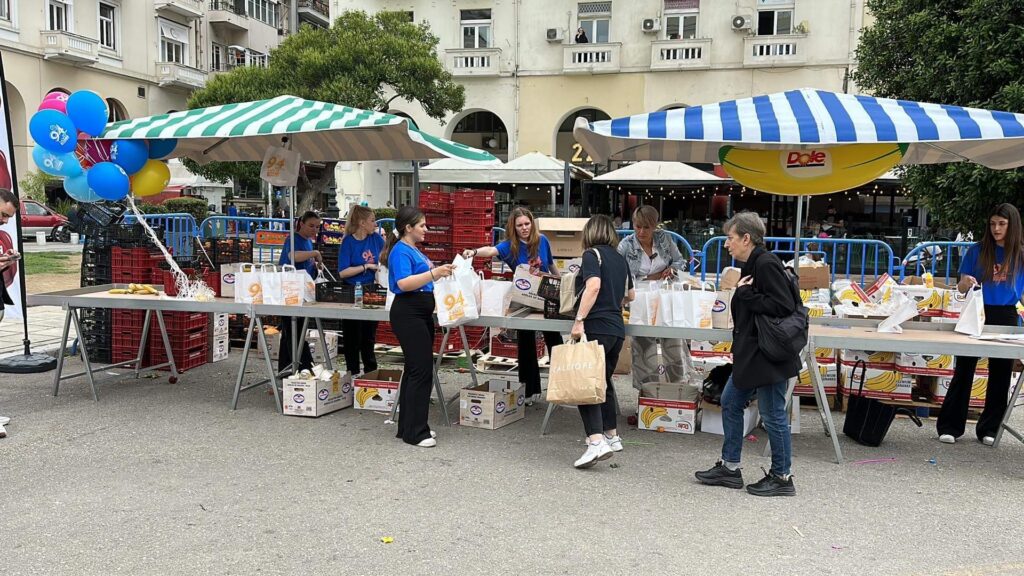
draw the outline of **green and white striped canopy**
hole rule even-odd
[[[216,106],[128,120],[109,124],[101,139],[179,139],[171,157],[188,157],[202,164],[211,161],[262,161],[268,147],[282,145],[282,138],[288,135],[293,150],[298,151],[304,161],[335,161],[420,160],[447,157],[484,164],[500,163],[497,159],[487,152],[427,134],[413,127],[407,119],[398,116],[287,96],[280,96],[273,99]]]

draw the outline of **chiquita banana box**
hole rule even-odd
[[[942,315],[944,296],[947,291],[941,288],[928,287],[921,285],[901,285],[897,289],[915,302],[922,317],[937,317]]]
[[[815,356],[818,364],[835,364],[837,357],[836,350],[832,348],[825,348],[819,347],[815,349]]]
[[[818,367],[824,389],[826,394],[834,394],[837,392],[838,376],[838,369],[836,365],[833,364],[829,365],[819,365]],[[793,393],[798,396],[813,396],[814,392],[812,387],[811,374],[806,364],[804,364],[798,377],[798,381]]]
[[[952,376],[953,372],[953,356],[948,355],[899,353],[897,357],[897,370],[905,374],[933,376]]]
[[[912,377],[893,370],[882,370],[869,368],[864,371],[864,379],[863,392],[860,391],[861,368],[857,367],[854,380],[851,376],[854,367],[843,365],[841,369],[840,380],[844,395],[862,395],[866,397],[881,399],[910,400],[913,383]]]
[[[694,434],[696,429],[696,419],[699,397],[696,387],[684,384],[644,383],[638,401],[638,429],[689,434]]]
[[[732,342],[716,342],[692,340],[690,349],[692,357],[719,357],[732,358],[731,350]]]
[[[858,350],[844,350],[840,351],[840,357],[841,363],[845,366],[853,367],[858,361],[863,360],[869,369],[884,370],[896,370],[896,352],[885,352]]]
[[[976,374],[971,389],[969,406],[983,409],[985,402],[988,383],[988,375],[982,376]],[[934,401],[940,403],[944,400],[949,388],[951,377],[940,377],[932,379],[931,392]]]
[[[402,375],[402,370],[391,370],[379,369],[365,374],[354,380],[354,408],[359,410],[390,411],[393,405],[398,400],[398,390]]]

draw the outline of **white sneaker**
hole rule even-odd
[[[541,394],[537,393],[539,394],[534,394],[527,397],[525,404],[527,406],[531,406],[535,404],[539,399],[540,401]]]
[[[993,446],[995,441],[995,438],[991,436],[986,436],[982,438],[982,443],[987,446]]]
[[[8,435],[7,434],[5,427],[2,425],[0,425],[0,438],[4,438]]]
[[[621,452],[623,449],[621,438],[617,435],[612,437],[605,435],[604,438],[608,444],[612,452]]]
[[[423,440],[416,445],[419,447],[435,447],[437,444],[436,440],[432,437],[433,438],[428,438]]]
[[[5,426],[9,423],[11,419],[8,417],[0,416],[0,426]]]
[[[939,436],[938,440],[942,443],[949,444],[955,444],[955,437],[948,434],[944,434]]]
[[[574,466],[579,469],[588,468],[594,465],[599,461],[609,459],[612,455],[612,451],[607,442],[602,439],[597,444],[589,443],[586,451],[581,458],[574,462]]]
[[[436,439],[437,435],[432,429],[430,432],[430,435],[432,439]]]

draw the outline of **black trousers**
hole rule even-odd
[[[375,339],[378,322],[372,321],[342,320],[343,343],[346,368],[352,375],[356,375],[376,370],[378,366],[374,351]],[[361,357],[363,370],[360,372],[360,359]]]
[[[624,343],[624,338],[609,335],[597,334],[588,334],[588,338],[596,341],[604,347],[605,355],[606,399],[604,403],[592,405],[582,405],[578,407],[583,422],[586,435],[593,435],[617,428],[617,401],[614,387],[612,381],[612,376]]]
[[[963,436],[965,430],[970,399],[978,357],[955,357],[954,373],[937,420],[937,431],[939,435],[947,434],[957,437]],[[979,440],[987,436],[995,437],[1000,427],[1007,406],[1013,359],[990,358],[989,363],[989,375],[984,408],[976,426],[976,433]],[[1014,306],[991,306],[985,305],[986,325],[999,326],[1018,326],[1018,315]]]
[[[527,397],[541,393],[541,380],[535,345],[536,332],[531,330],[517,330],[519,381],[525,384],[525,393]],[[563,343],[562,334],[555,332],[543,332],[543,337],[550,357],[552,348]]]
[[[390,311],[390,322],[402,348],[405,363],[399,394],[398,430],[397,437],[410,444],[417,444],[431,436],[428,422],[430,397],[434,379],[433,344],[435,331],[433,315],[435,305],[433,295],[425,292],[410,292],[396,295]]]
[[[278,372],[284,371],[292,362],[292,336],[291,317],[282,317],[280,328],[281,339],[279,349]],[[295,373],[304,370],[312,370],[313,364],[313,358],[304,334],[298,334],[300,355],[298,365],[295,369]],[[297,328],[301,329],[303,318],[297,319]]]

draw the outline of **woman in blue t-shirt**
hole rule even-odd
[[[379,259],[389,270],[389,288],[395,295],[390,311],[389,320],[403,350],[405,364],[399,394],[398,431],[397,436],[407,443],[423,447],[436,447],[435,435],[430,429],[428,423],[429,403],[434,374],[433,356],[434,328],[433,314],[435,307],[433,292],[433,280],[450,276],[453,270],[451,263],[433,267],[429,259],[416,248],[416,244],[423,241],[427,228],[424,214],[415,206],[402,206],[396,216],[394,233],[388,236],[387,244]]]
[[[1015,307],[1024,294],[1024,243],[1020,214],[1012,204],[1004,203],[995,207],[989,215],[988,231],[982,241],[970,247],[963,258],[959,271],[961,278],[957,287],[962,294],[980,284],[984,300],[986,325],[1001,326],[1019,326],[1019,317]],[[964,433],[972,388],[978,357],[956,357],[954,372],[937,421],[937,431],[941,442],[951,444]],[[1008,401],[1008,396],[1013,360],[993,358],[989,360],[989,375],[984,408],[976,426],[976,433],[979,440],[987,445],[992,445],[1001,425]]]
[[[379,265],[379,258],[385,242],[383,236],[377,233],[374,212],[370,208],[356,205],[350,210],[346,226],[346,233],[339,248],[338,263],[338,277],[349,284],[358,285],[372,284]],[[342,320],[345,361],[348,372],[354,375],[377,370],[377,363],[374,352],[375,336],[378,322],[374,321]],[[359,371],[361,356],[363,372]]]
[[[509,267],[514,270],[518,265],[525,264],[546,273],[554,272],[555,268],[549,242],[546,237],[540,234],[536,226],[533,214],[526,208],[518,207],[512,210],[505,229],[505,240],[496,246],[487,246],[464,251],[463,258],[483,257],[489,258],[497,257]],[[517,330],[519,381],[525,384],[526,404],[531,406],[540,396],[541,390],[539,366],[535,348],[536,332],[531,330]],[[549,356],[552,348],[563,343],[561,334],[554,332],[543,332]]]

